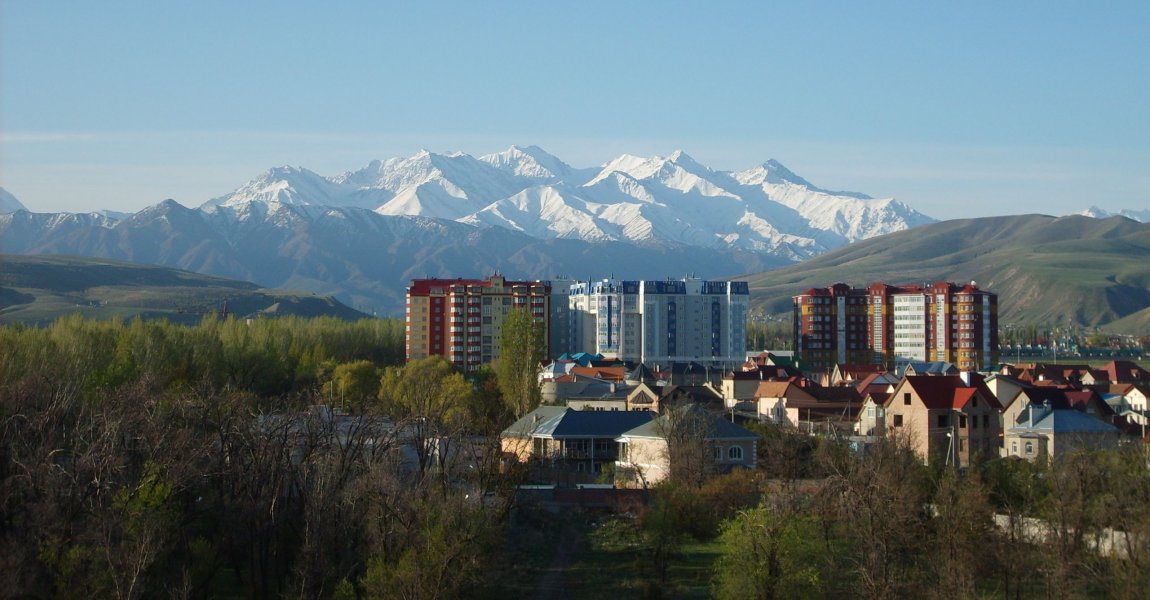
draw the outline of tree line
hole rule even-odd
[[[157,322],[94,321],[71,316],[44,328],[0,327],[0,590],[9,597],[495,598],[504,595],[508,531],[516,523],[513,491],[527,470],[503,460],[497,433],[537,403],[525,373],[536,359],[486,367],[466,378],[439,356],[404,364],[402,322],[384,321],[206,319],[192,328]],[[1150,581],[1150,472],[1141,446],[1110,453],[1085,452],[1049,466],[1013,460],[991,460],[964,474],[921,463],[900,439],[886,440],[861,455],[841,441],[809,437],[788,429],[762,425],[757,470],[723,475],[682,465],[634,511],[635,554],[651,584],[646,592],[674,595],[667,578],[688,539],[714,541],[721,550],[711,572],[714,595],[729,598],[847,597],[1141,597]],[[532,355],[543,342],[526,317],[503,341]],[[1092,549],[1096,533],[1107,528],[1135,534],[1121,538],[1120,552],[1100,553]],[[671,456],[699,449],[686,438]],[[1037,521],[1045,538],[1038,542],[1032,533]]]

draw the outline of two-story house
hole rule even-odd
[[[962,468],[968,467],[975,458],[997,456],[1000,431],[1000,406],[995,397],[976,375],[965,373],[959,375],[927,376],[909,376],[904,378],[886,401],[883,409],[884,413],[883,434],[903,436],[913,449],[925,462],[940,461]]]

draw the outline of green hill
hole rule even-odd
[[[47,323],[63,315],[78,313],[96,318],[135,317],[150,319],[164,318],[173,322],[196,323],[206,314],[227,312],[241,317],[265,315],[331,316],[351,320],[368,317],[331,298],[311,294],[261,288],[254,284],[167,268],[108,260],[65,256],[34,256],[0,255],[0,322]]]
[[[1111,324],[1130,328],[1123,333],[1144,333],[1150,331],[1150,320],[1135,314],[1150,307],[1150,225],[1119,217],[1100,219],[1079,216],[1059,217],[1024,215],[946,221],[859,242],[787,268],[746,276],[751,283],[752,307],[771,315],[790,311],[791,297],[812,287],[824,287],[840,281],[859,287],[879,280],[896,285],[946,280],[958,282],[975,281],[982,288],[999,294],[1000,323],[1096,327]]]

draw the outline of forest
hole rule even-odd
[[[494,365],[467,379],[438,357],[404,364],[403,323],[380,320],[206,318],[196,326],[67,318],[41,328],[14,325],[0,328],[0,594],[15,598],[495,598],[532,596],[557,550],[558,522],[571,524],[572,554],[566,559],[567,597],[873,598],[930,597],[951,598],[1143,598],[1150,580],[1150,473],[1143,448],[1079,454],[1052,465],[990,460],[964,474],[918,461],[903,440],[889,439],[861,456],[842,442],[763,425],[757,470],[679,478],[652,488],[626,514],[574,513],[557,517],[516,501],[529,470],[504,459],[496,434],[535,402],[510,365]],[[701,577],[688,582],[678,575],[696,548],[707,547]],[[1109,552],[1097,550],[1098,533],[1127,532]],[[591,575],[588,561],[613,557]]]

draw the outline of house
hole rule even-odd
[[[863,405],[864,398],[855,387],[847,386],[839,386],[827,387],[810,385],[801,389],[804,394],[793,394],[785,398],[785,406],[786,422],[795,424],[799,429],[809,432],[821,431],[827,433],[847,433],[853,430]]]
[[[871,364],[836,364],[830,376],[829,384],[835,386],[849,384],[854,384],[866,379],[870,376],[885,373],[886,371],[885,367],[881,365]]]
[[[668,478],[674,468],[690,470],[689,466],[695,466],[697,473],[726,472],[736,468],[755,468],[759,436],[695,405],[685,405],[671,410],[665,415],[624,432],[617,439],[620,449],[616,467],[616,484],[622,487],[646,487]]]
[[[890,372],[883,372],[879,373],[872,373],[860,381],[854,386],[861,396],[874,393],[887,394],[893,391],[894,387],[899,383],[900,379]]]
[[[969,466],[974,458],[997,455],[998,440],[1001,429],[999,414],[1001,407],[995,397],[976,374],[965,373],[961,375],[906,376],[883,405],[883,417],[875,428],[878,435],[903,435],[914,451],[926,462],[938,460],[963,468]]]
[[[539,468],[540,476],[558,483],[583,483],[593,481],[602,470],[603,466],[613,464],[618,456],[617,437],[655,418],[654,413],[642,411],[578,411],[558,406],[541,406],[517,421],[502,432],[500,441],[503,452],[521,462],[531,461]]]
[[[1099,377],[1112,384],[1123,383],[1135,383],[1150,384],[1150,372],[1131,361],[1115,360],[1096,370],[1100,373]]]
[[[986,377],[984,381],[986,386],[995,396],[1004,409],[1010,406],[1021,392],[1025,389],[1032,387],[1030,383],[1022,381],[1008,374],[997,373]]]
[[[1121,434],[1118,428],[1075,409],[1065,408],[1055,408],[1049,403],[1038,404],[1030,403],[1022,416],[1021,421],[1006,429],[1004,436],[1004,455],[1032,460],[1057,460],[1074,451],[1081,449],[1091,449],[1096,450],[1117,448]]]
[[[658,413],[660,409],[661,388],[651,386],[646,383],[640,383],[632,387],[626,398],[626,410],[633,411],[648,411]]]
[[[610,381],[587,375],[579,375],[573,368],[571,373],[549,380],[543,381],[540,386],[542,402],[546,404],[571,406],[580,411],[589,406],[601,410],[625,410],[625,399],[629,388],[621,382]]]
[[[725,407],[722,395],[714,388],[709,385],[675,385],[664,387],[660,399],[660,406],[661,412],[665,412],[668,407],[687,405],[696,405],[714,411],[724,411]]]
[[[720,392],[728,408],[735,406],[736,404],[752,402],[756,390],[761,382],[768,378],[768,372],[773,371],[771,367],[761,368],[752,364],[749,367],[745,365],[743,369],[728,372],[724,374],[720,383]]]
[[[788,402],[802,401],[814,403],[816,398],[793,380],[783,381],[765,381],[760,383],[754,395],[755,402],[754,409],[759,420],[772,422],[778,424],[787,424],[798,427],[798,419],[790,420],[787,410]]]

